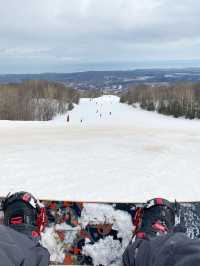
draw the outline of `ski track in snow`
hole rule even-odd
[[[34,122],[0,121],[0,178],[1,182],[0,193],[5,196],[9,191],[28,190],[38,197],[56,199],[95,201],[128,201],[132,202],[145,201],[151,197],[160,196],[173,200],[200,200],[199,186],[200,182],[200,166],[199,162],[200,152],[200,121],[196,120],[177,119],[142,110],[128,105],[119,103],[119,98],[115,96],[103,96],[96,99],[81,99],[81,103],[68,113],[70,120],[68,124],[66,120],[67,114],[60,116],[49,122]]]

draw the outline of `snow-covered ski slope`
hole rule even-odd
[[[95,99],[81,99],[80,104],[69,113],[69,120],[67,124],[67,115],[57,117],[51,122],[24,122],[0,121],[0,185],[0,194],[5,195],[10,191],[27,190],[41,198],[93,201],[144,201],[151,197],[158,196],[185,201],[192,200],[200,200],[200,121],[194,121],[169,117],[146,111],[119,103],[119,98],[115,96],[105,96]]]

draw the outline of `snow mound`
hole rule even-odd
[[[108,265],[115,266],[121,266],[123,250],[122,250],[120,242],[117,240],[113,240],[113,237],[109,236],[104,239],[100,239],[98,242],[93,245],[87,244],[83,247],[82,253],[87,256],[89,256],[92,258],[94,266],[95,265],[99,265],[110,266]]]
[[[120,99],[118,96],[112,95],[104,95],[100,97],[99,97],[93,100],[96,101],[98,103],[110,102],[114,103],[118,103]]]
[[[60,242],[58,237],[55,231],[54,227],[49,227],[47,228],[46,228],[45,232],[41,234],[41,245],[48,249],[48,250],[50,254],[50,260],[62,263],[65,257],[63,247],[61,242]]]

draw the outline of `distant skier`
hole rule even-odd
[[[126,249],[123,255],[123,265],[126,266],[200,266],[200,240],[194,240],[187,237],[184,232],[185,230],[179,226],[175,226],[175,210],[171,203],[166,200],[161,198],[153,199],[148,202],[143,209],[139,207],[136,213],[134,223],[136,227],[134,237]]]
[[[82,124],[83,120],[83,119],[81,119],[80,121]]]
[[[102,116],[102,114],[100,114],[100,119]]]
[[[113,113],[109,112],[110,115]]]
[[[96,110],[96,113],[98,113],[98,110]]]
[[[42,247],[39,242],[40,240],[40,234],[43,230],[46,224],[47,220],[44,208],[40,206],[39,202],[29,193],[25,192],[19,192],[9,196],[4,200],[2,204],[2,208],[4,213],[4,225],[0,225],[0,265],[3,266],[11,265],[16,266],[45,266],[49,265],[49,253],[46,248]]]
[[[69,113],[67,116],[67,122],[71,121],[70,120],[69,117]]]

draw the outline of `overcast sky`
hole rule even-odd
[[[0,73],[68,72],[78,70],[104,68],[133,68],[137,66],[144,67],[154,61],[158,65],[170,60],[190,60],[190,63],[200,59],[200,0],[194,0],[15,0],[0,0]]]

